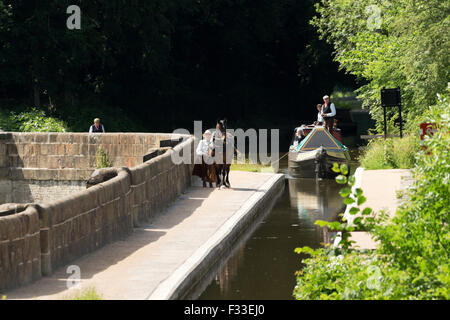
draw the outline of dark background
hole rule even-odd
[[[72,131],[87,131],[94,117],[100,117],[108,131],[150,131],[171,132],[177,128],[185,128],[193,132],[193,120],[203,120],[205,128],[213,127],[217,118],[227,117],[230,128],[281,128],[284,136],[302,122],[314,121],[316,114],[315,104],[322,102],[322,96],[331,93],[336,86],[354,89],[356,85],[353,78],[338,71],[338,65],[332,61],[332,47],[319,39],[309,21],[315,13],[313,0],[262,0],[258,1],[226,0],[195,1],[191,0],[150,0],[66,1],[62,0],[32,1],[0,1],[0,39],[0,106],[9,110],[22,110],[36,105],[51,115],[65,120]],[[81,30],[66,29],[67,7],[73,3],[81,7]],[[8,15],[4,9],[11,4]]]

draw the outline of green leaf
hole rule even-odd
[[[342,198],[345,198],[349,196],[351,192],[351,189],[347,187],[346,187],[342,189],[341,189],[339,193]]]
[[[367,198],[366,200],[366,197],[365,197],[361,195],[362,196],[357,197],[357,204],[358,206],[366,202]]]
[[[348,197],[344,199],[344,204],[348,205],[353,203],[356,201],[352,198]]]
[[[352,177],[351,175],[348,179],[348,184],[351,186],[353,186],[355,182],[355,178],[353,174]]]
[[[304,253],[306,254],[313,255],[315,252],[315,250],[307,246],[305,246],[301,248],[295,248],[294,252],[298,254]]]
[[[370,208],[368,207],[364,209],[361,214],[364,215],[369,215],[374,211]]]
[[[350,214],[353,215],[357,214],[360,210],[360,209],[356,207],[352,207],[349,211]]]
[[[363,190],[361,188],[357,188],[355,189],[356,195],[357,197],[361,196],[363,194]]]
[[[341,230],[342,228],[341,224],[339,222],[335,221],[333,223],[332,221],[329,225],[330,229],[333,230]]]
[[[321,220],[317,220],[313,223],[315,224],[321,226],[319,227],[324,227],[329,225],[330,223],[331,222]]]
[[[338,173],[340,173],[339,165],[338,163],[334,163],[332,168],[331,168],[333,172]]]
[[[346,177],[343,175],[338,175],[335,179],[338,184],[346,184],[347,182],[347,177]]]
[[[341,164],[340,168],[340,172],[344,175],[347,175],[348,173],[348,168],[347,164]]]
[[[358,217],[352,222],[356,225],[360,225],[363,220],[363,217]]]

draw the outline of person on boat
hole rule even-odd
[[[201,178],[203,182],[203,187],[206,187],[206,183],[208,182],[211,188],[213,182],[217,182],[216,172],[215,171],[214,159],[212,155],[213,145],[212,139],[212,135],[210,130],[206,130],[203,135],[204,140],[203,138],[199,143],[196,150],[196,156],[201,158],[201,163],[196,163],[194,166],[193,173],[191,174]]]
[[[334,103],[330,102],[330,98],[327,94],[323,97],[324,103],[323,107],[322,105],[321,115],[324,119],[325,127],[329,132],[332,132],[334,123],[334,119],[336,115],[336,109]]]
[[[317,104],[316,108],[317,108],[318,113],[317,115],[317,119],[314,123],[313,125],[315,126],[319,126],[323,125],[324,121],[323,117],[322,116],[322,104]]]
[[[295,147],[299,145],[297,144],[301,144],[300,143],[305,137],[303,130],[303,126],[301,127],[296,128],[295,135],[292,145]]]
[[[99,118],[95,118],[97,119],[94,119],[94,123],[90,128],[89,133],[105,133],[105,129],[103,125],[100,123],[100,119]]]

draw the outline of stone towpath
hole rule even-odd
[[[74,261],[70,265],[79,266],[81,273],[81,289],[93,288],[105,299],[157,299],[165,295],[155,295],[155,289],[163,287],[186,263],[204,244],[217,233],[221,226],[225,225],[243,207],[248,206],[247,202],[262,192],[277,180],[281,179],[282,175],[267,173],[256,173],[232,171],[230,177],[232,188],[222,190],[198,187],[191,187],[163,212],[147,224],[135,229],[132,235],[122,241],[117,241]],[[31,284],[6,293],[8,299],[66,299],[72,297],[79,289],[67,289],[67,279],[71,274],[66,273],[68,265],[57,270],[51,275]]]
[[[396,192],[404,192],[408,185],[412,183],[412,179],[411,172],[406,169],[387,169],[383,170],[366,170],[362,171],[361,180],[361,187],[368,201],[361,207],[370,207],[376,212],[384,210],[389,213],[390,217],[394,216],[398,206],[402,200],[402,197]],[[356,241],[355,245],[362,249],[372,249],[376,248],[376,243],[367,232],[352,232],[351,240]]]

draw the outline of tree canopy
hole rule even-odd
[[[358,91],[364,106],[370,108],[372,115],[379,123],[382,118],[380,91],[383,87],[401,87],[403,104],[410,119],[422,114],[427,107],[436,103],[438,93],[444,93],[449,81],[450,64],[450,5],[449,1],[433,0],[363,0],[359,1],[343,0],[323,0],[315,6],[318,14],[311,22],[318,30],[322,39],[326,39],[333,47],[335,60],[340,63],[340,68],[366,82]]]
[[[338,71],[331,58],[331,47],[319,39],[315,29],[308,23],[314,14],[314,0],[301,1],[289,0],[264,0],[256,2],[239,0],[145,0],[73,1],[49,0],[44,1],[0,0],[0,102],[3,107],[16,108],[20,105],[46,108],[54,115],[63,118],[72,130],[84,130],[94,116],[104,119],[111,131],[156,130],[169,130],[180,127],[191,128],[194,120],[212,121],[224,115],[237,126],[266,126],[276,118],[281,122],[313,118],[315,113],[314,105],[337,84],[342,83],[353,86],[353,79]],[[81,7],[81,30],[66,29],[67,7],[73,4]]]

